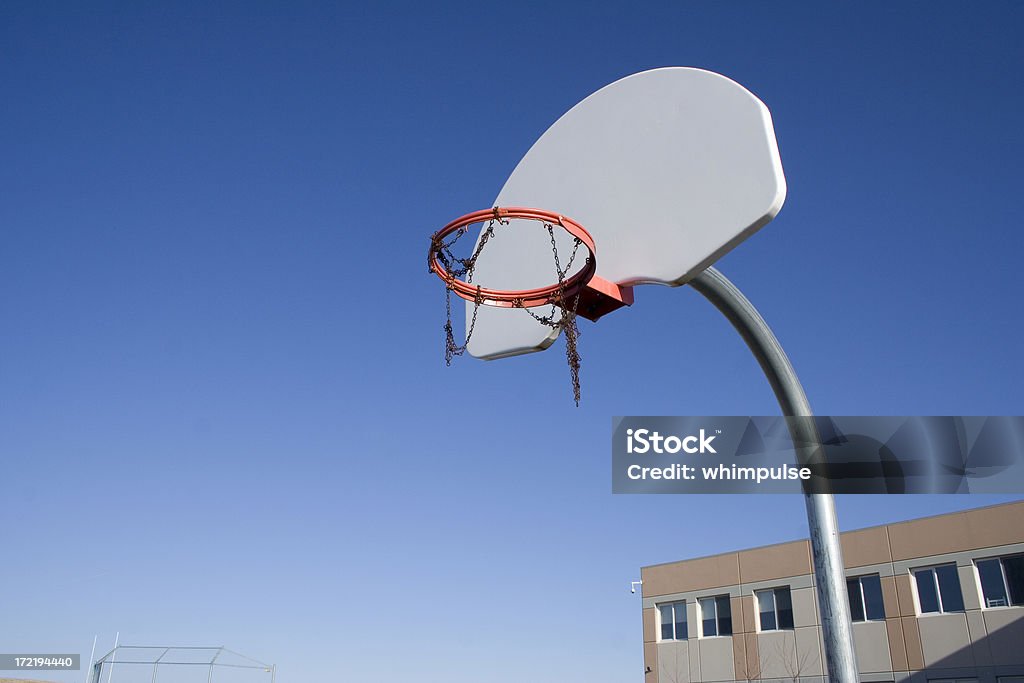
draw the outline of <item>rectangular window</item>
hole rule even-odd
[[[660,625],[661,641],[683,640],[687,640],[686,601],[670,603],[659,605]]]
[[[755,593],[758,609],[759,631],[788,630],[794,628],[794,622],[791,596],[789,587],[783,587],[769,590],[759,591]]]
[[[1015,605],[1024,605],[1024,554],[976,561],[985,607],[999,607]]]
[[[728,595],[702,598],[698,601],[701,617],[701,637],[732,635],[731,606],[730,599]]]
[[[878,574],[847,579],[847,589],[851,612],[852,621],[856,622],[872,620],[881,620],[885,619],[880,579]]]
[[[916,583],[920,614],[934,613],[959,612],[964,611],[964,604],[956,565],[952,564],[913,570]]]

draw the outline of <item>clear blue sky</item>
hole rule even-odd
[[[572,407],[561,349],[501,363],[442,362],[443,291],[424,268],[428,234],[454,216],[489,205],[513,166],[545,128],[585,95],[624,75],[665,64],[699,66],[726,74],[756,92],[772,109],[789,186],[788,200],[777,220],[718,264],[759,306],[789,351],[819,414],[1022,414],[1020,181],[1024,5],[1017,3],[324,3],[5,3],[0,8],[0,445],[6,553],[0,572],[0,651],[87,651],[95,633],[108,648],[117,630],[128,643],[222,644],[280,665],[279,680],[614,683],[641,680],[640,601],[627,590],[643,565],[801,537],[806,527],[799,497],[613,497],[610,492],[609,417],[618,414],[775,414],[775,401],[749,354],[722,318],[689,289],[640,288],[636,306],[583,329],[583,404]],[[840,523],[846,529],[1003,500],[963,497],[841,498]]]

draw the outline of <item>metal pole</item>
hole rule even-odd
[[[165,648],[163,652],[155,659],[151,683],[156,683],[158,675],[158,667],[160,662],[164,656],[168,653],[170,648]]]
[[[845,575],[833,498],[830,493],[808,493],[805,497],[828,676],[830,683],[858,683],[859,678],[854,649],[850,611],[845,589]],[[801,384],[788,358],[774,334],[753,305],[728,279],[712,266],[688,283],[713,304],[729,321],[740,334],[757,359],[775,394],[784,415],[788,417],[814,415]],[[817,429],[812,420],[786,420],[794,446],[818,443]]]
[[[114,662],[116,659],[116,655],[119,644],[119,630],[115,636],[115,641],[114,648],[111,653],[110,665],[108,670],[108,674],[107,683],[111,683]]]
[[[91,675],[95,657],[95,652],[97,643],[98,635],[94,635],[94,639],[90,656],[89,665],[88,669],[86,671],[86,679],[85,683],[89,683],[89,680]]]
[[[214,655],[211,659],[210,664],[210,668],[208,676],[207,683],[212,683],[213,676],[215,663],[221,654],[224,650],[223,646],[218,648]]]

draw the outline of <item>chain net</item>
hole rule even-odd
[[[482,230],[476,246],[469,257],[459,258],[453,251],[461,238],[469,232],[470,225],[461,227],[447,240],[435,236],[432,241],[432,253],[448,272],[448,277],[445,281],[446,286],[445,363],[450,366],[454,357],[463,355],[467,349],[475,328],[479,307],[483,304],[481,285],[477,284],[477,290],[470,319],[466,329],[465,341],[461,344],[456,342],[452,320],[452,283],[457,279],[472,284],[477,260],[484,247],[494,235],[496,228],[508,225],[511,220],[501,218],[495,207],[495,213]],[[513,301],[513,307],[521,308],[539,323],[554,329],[560,329],[565,339],[565,349],[575,403],[578,408],[581,394],[579,375],[581,360],[578,350],[579,331],[577,324],[577,310],[580,296],[578,291],[570,302],[565,299],[565,281],[577,256],[582,241],[573,235],[573,248],[565,265],[561,265],[553,224],[544,220],[543,226],[549,235],[558,287],[550,302],[551,307],[546,315],[537,314],[532,308],[524,307],[521,299]]]

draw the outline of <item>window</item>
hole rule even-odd
[[[985,607],[1000,607],[1014,605],[1024,605],[1024,554],[976,561]]]
[[[847,579],[847,587],[852,621],[857,622],[873,620],[884,620],[885,616],[879,575],[875,574]]]
[[[956,566],[951,564],[934,567],[912,570],[916,581],[919,610],[921,614],[931,613],[958,612],[964,611],[964,604]]]
[[[725,595],[706,598],[700,598],[698,602],[701,616],[701,637],[732,635],[732,626],[730,597]]]
[[[661,636],[661,641],[683,640],[687,640],[686,601],[670,603],[659,605]]]
[[[758,607],[759,625],[759,631],[768,631],[790,629],[794,629],[794,623],[791,596],[789,586],[770,590],[758,591],[755,594]]]

